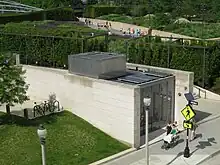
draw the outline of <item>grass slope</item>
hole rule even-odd
[[[127,149],[128,147],[107,135],[91,125],[84,120],[76,116],[69,112],[65,111],[64,112],[44,117],[30,121],[24,119],[16,116],[8,116],[3,113],[0,113],[0,164],[3,165],[37,165],[41,164],[41,150],[39,140],[36,131],[39,124],[42,123],[47,128],[48,134],[46,148],[47,165],[85,165],[98,160]]]

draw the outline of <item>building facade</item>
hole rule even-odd
[[[115,56],[101,54],[99,59],[96,53],[97,58],[96,62],[101,60],[99,72],[92,72],[92,63],[90,68],[92,75],[83,75],[80,70],[84,70],[78,68],[77,72],[50,68],[31,66],[23,66],[26,71],[26,80],[30,85],[28,92],[31,100],[36,101],[44,101],[48,99],[49,94],[55,93],[63,107],[87,121],[111,136],[119,140],[137,148],[144,144],[145,128],[145,122],[148,121],[150,131],[161,128],[169,121],[177,120],[181,122],[182,118],[179,112],[185,105],[183,95],[179,96],[178,92],[183,94],[186,90],[184,89],[190,90],[189,86],[190,82],[185,82],[183,92],[181,86],[181,80],[177,80],[178,76],[178,71],[171,70],[165,72],[163,68],[154,68],[132,64],[122,65],[126,67],[114,67],[114,62],[112,63],[110,56],[112,56],[115,61]],[[152,102],[149,108],[149,116],[148,120],[145,119],[144,112],[145,108],[143,102],[143,98],[150,97]],[[120,63],[126,62],[120,55]],[[87,54],[81,54],[80,58],[87,56]],[[186,74],[192,74],[188,72],[183,72]],[[184,104],[180,102],[182,100]]]

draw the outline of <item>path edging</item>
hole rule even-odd
[[[199,165],[207,161],[216,156],[220,154],[220,150],[217,150],[217,151],[208,156],[198,163],[195,165]]]
[[[92,163],[88,165],[101,165],[108,162],[112,161],[128,154],[132,152],[137,151],[137,149],[135,148],[132,148],[128,149],[124,151],[118,153],[108,157]]]
[[[116,154],[100,160],[90,164],[88,165],[101,165],[105,163],[109,162],[124,156],[138,150],[139,149],[133,148],[129,148],[131,149],[128,149],[124,151],[120,152]],[[204,162],[219,154],[220,154],[220,150],[217,151],[203,159],[202,161],[196,164],[197,165],[199,165]],[[212,117],[211,117],[208,119],[200,121],[197,123],[198,125],[203,124],[211,120],[212,120],[216,119],[220,117],[220,115],[216,115]],[[163,138],[158,138],[160,139],[153,141],[155,140],[153,140],[149,142],[149,146],[153,145],[163,140]],[[185,130],[183,130],[179,133],[185,132]],[[144,145],[140,148],[144,148],[145,147]]]

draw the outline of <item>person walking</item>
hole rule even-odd
[[[193,141],[196,137],[196,130],[198,126],[196,123],[195,119],[194,118],[189,121],[192,123],[191,134],[191,141]]]
[[[177,130],[176,131],[176,133],[179,133],[177,121],[176,120],[173,124],[173,129]]]
[[[172,131],[172,127],[171,120],[166,127],[167,135],[171,133],[170,132]]]

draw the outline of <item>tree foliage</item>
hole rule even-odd
[[[0,54],[0,104],[6,104],[7,107],[12,106],[15,104],[21,104],[28,100],[29,99],[27,95],[26,94],[28,87],[27,83],[26,85],[24,74],[25,74],[25,70],[22,69],[22,66],[15,65],[14,62],[13,58],[7,54]],[[8,109],[6,108],[8,113],[9,113]]]

